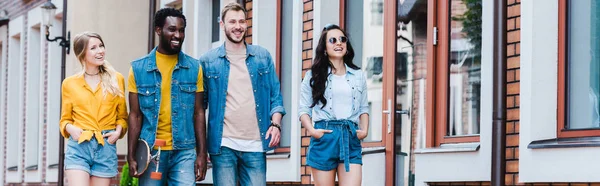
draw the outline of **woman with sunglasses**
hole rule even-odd
[[[307,156],[307,164],[312,167],[312,172],[316,186],[335,185],[336,172],[339,180],[339,185],[345,186],[352,185],[361,185],[362,175],[362,169],[361,140],[367,136],[368,124],[369,119],[366,84],[366,79],[362,70],[352,62],[354,57],[354,51],[345,31],[336,25],[330,24],[323,29],[316,49],[314,61],[310,71],[306,73],[301,85],[301,98],[299,106],[299,114],[301,123],[311,136],[311,140]]]

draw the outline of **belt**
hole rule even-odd
[[[339,143],[340,148],[340,152],[339,156],[340,158],[344,163],[345,169],[348,173],[350,169],[349,164],[349,148],[350,144],[349,140],[350,136],[348,135],[352,134],[354,136],[356,135],[357,125],[353,122],[349,120],[327,120],[325,121],[321,121],[317,122],[325,125],[325,129],[327,129],[328,125],[333,125],[340,126],[342,130],[341,135],[341,136],[338,141]],[[349,132],[344,132],[347,131]]]

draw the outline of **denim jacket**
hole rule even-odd
[[[269,52],[265,49],[259,46],[251,45],[246,45],[246,63],[251,80],[256,107],[257,120],[264,151],[273,150],[269,146],[270,139],[264,139],[267,131],[270,126],[271,116],[275,113],[279,113],[285,115],[278,77],[275,71],[273,61]],[[202,55],[199,60],[203,68],[205,108],[209,108],[207,139],[207,149],[209,154],[221,154],[220,150],[223,131],[224,117],[227,89],[229,81],[230,62],[226,57],[225,43],[219,47],[211,50]]]
[[[178,61],[172,73],[171,96],[171,103],[172,107],[171,111],[172,121],[173,150],[177,150],[192,149],[196,147],[196,143],[194,125],[194,105],[195,95],[197,88],[197,81],[199,70],[199,62],[195,59],[181,52],[178,55]],[[148,55],[136,60],[131,63],[138,93],[138,100],[143,117],[140,135],[141,139],[145,140],[152,149],[155,141],[158,122],[158,117],[161,98],[161,75],[156,64],[156,52],[157,48],[154,48]]]
[[[346,119],[344,118],[336,118],[333,111],[332,105],[333,101],[332,99],[333,95],[331,89],[331,73],[329,75],[327,79],[324,96],[328,103],[323,108],[323,103],[319,102],[313,107],[309,107],[313,104],[312,93],[312,89],[310,81],[312,77],[312,72],[308,70],[301,84],[301,96],[298,108],[298,117],[302,116],[303,114],[307,114],[311,117],[313,122],[317,122],[323,120],[329,120]],[[345,78],[351,87],[353,99],[352,106],[352,114],[347,119],[357,124],[361,114],[370,112],[368,104],[366,78],[361,70],[356,70],[346,66],[347,71]],[[328,70],[331,72],[331,69]]]

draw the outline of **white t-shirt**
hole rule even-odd
[[[351,88],[344,75],[337,75],[333,74],[331,78],[332,78],[331,90],[330,90],[333,96],[332,101],[334,102],[332,103],[334,114],[336,119],[347,119],[351,116],[352,112],[352,92]]]

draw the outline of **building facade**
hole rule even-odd
[[[62,10],[62,1],[54,0],[58,8],[54,26],[50,28],[51,38],[61,33],[62,16],[67,16],[67,28],[73,35],[87,30],[101,33],[107,47],[107,58],[121,74],[127,74],[130,61],[147,53],[152,44],[156,44],[151,27],[152,12],[164,7],[172,7],[182,10],[188,21],[183,51],[194,57],[221,45],[225,38],[218,24],[221,7],[230,2],[238,2],[248,9],[248,28],[246,42],[263,46],[272,54],[280,81],[287,115],[283,119],[281,147],[267,153],[267,179],[270,185],[308,185],[312,183],[311,168],[305,164],[310,137],[297,120],[297,106],[302,78],[311,65],[315,49],[323,27],[331,22],[346,29],[356,54],[354,61],[367,75],[370,124],[368,137],[363,142],[363,185],[491,185],[492,168],[493,96],[495,86],[503,86],[506,91],[504,180],[506,185],[600,185],[597,168],[599,164],[600,111],[600,62],[597,57],[598,46],[594,40],[599,37],[600,4],[592,0],[507,0],[506,39],[506,84],[494,84],[493,43],[494,0],[202,0],[158,0],[146,2],[116,1],[70,1],[65,15]],[[41,24],[41,6],[45,1],[5,1],[0,1],[0,17],[5,9],[7,13],[6,19],[0,18],[0,150],[0,182],[6,185],[56,185],[58,178],[58,124],[60,101],[60,45],[45,41],[45,29]],[[79,71],[79,64],[72,54],[67,57],[66,76]],[[119,140],[118,153],[123,164],[126,153],[126,140]],[[198,185],[212,184],[212,173],[209,167],[207,178]]]

